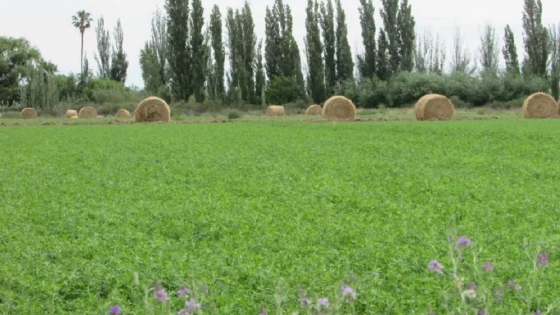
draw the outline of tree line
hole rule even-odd
[[[509,25],[505,26],[502,47],[496,27],[486,23],[481,35],[477,59],[465,49],[459,27],[455,33],[449,61],[445,44],[429,32],[419,36],[415,31],[416,23],[409,0],[382,0],[380,9],[381,23],[379,27],[374,17],[375,9],[372,0],[360,0],[359,12],[363,52],[353,56],[349,45],[346,15],[340,0],[307,0],[304,47],[299,47],[293,33],[293,18],[290,6],[278,0],[266,8],[264,38],[260,39],[255,34],[253,17],[250,5],[246,2],[242,8],[227,8],[223,16],[219,6],[213,6],[209,21],[205,24],[201,0],[166,0],[164,12],[157,10],[152,21],[152,35],[141,52],[140,62],[146,90],[172,101],[186,101],[192,96],[197,102],[216,101],[226,105],[246,104],[282,104],[302,100],[320,104],[333,94],[342,94],[353,97],[360,106],[371,107],[383,105],[399,106],[403,97],[387,95],[371,96],[377,92],[396,90],[398,85],[422,83],[429,88],[437,79],[435,75],[448,77],[442,86],[421,90],[442,91],[451,83],[461,84],[461,80],[469,84],[465,89],[483,89],[492,80],[491,86],[501,85],[502,95],[489,95],[477,98],[466,91],[453,91],[458,97],[477,105],[490,101],[506,101],[524,96],[534,90],[548,90],[557,98],[560,73],[560,25],[547,27],[542,22],[542,0],[526,0],[523,15],[523,44],[526,52],[521,61],[517,53],[514,35]],[[505,92],[511,85],[520,87],[516,93]],[[501,69],[498,62],[503,55],[505,68]],[[400,92],[412,94],[405,88]],[[226,58],[230,67],[226,72]]]
[[[139,53],[145,92],[165,98],[168,102],[184,102],[213,103],[222,106],[237,106],[241,104],[284,104],[298,101],[320,104],[333,94],[347,95],[360,107],[399,106],[408,104],[426,93],[441,93],[473,105],[512,101],[537,91],[546,91],[559,98],[560,66],[560,25],[547,26],[542,23],[542,0],[524,0],[523,19],[523,57],[517,54],[515,35],[508,24],[502,34],[488,22],[481,31],[478,51],[474,54],[466,49],[459,27],[455,33],[450,51],[439,35],[427,31],[423,34],[416,33],[413,9],[408,0],[382,0],[379,8],[374,7],[372,0],[359,0],[359,21],[361,28],[362,50],[353,55],[349,45],[346,15],[340,0],[307,0],[304,44],[301,48],[293,34],[293,16],[290,6],[278,0],[266,7],[264,37],[257,37],[252,9],[247,1],[242,7],[222,9],[214,4],[209,20],[205,21],[202,0],[166,0],[163,8],[154,13],[151,23],[151,36]],[[93,26],[91,14],[80,10],[71,20],[82,36],[81,70],[79,75],[59,75],[55,65],[42,59],[39,52],[23,39],[2,38],[0,42],[0,102],[33,101],[48,104],[64,98],[95,100],[99,90],[123,90],[129,62],[123,48],[123,30],[119,19],[113,34],[113,45],[102,15],[96,22],[97,51],[94,57],[98,67],[95,74],[83,52],[83,33]],[[379,10],[381,21],[374,19],[375,10]],[[499,67],[502,57],[506,67]]]

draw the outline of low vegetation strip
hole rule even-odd
[[[153,288],[158,280],[175,297],[177,288],[194,277],[207,281],[208,291],[204,301],[197,301],[207,314],[259,314],[261,302],[272,308],[276,286],[282,278],[290,291],[285,314],[302,310],[296,296],[300,287],[314,299],[338,293],[344,279],[354,276],[355,314],[427,314],[430,309],[437,314],[447,314],[441,303],[441,293],[454,290],[452,284],[431,272],[427,265],[435,259],[447,272],[452,269],[447,240],[451,226],[458,236],[467,235],[475,248],[483,248],[478,264],[491,261],[496,284],[504,284],[503,303],[494,304],[494,314],[513,314],[524,301],[506,285],[510,279],[527,291],[532,281],[526,272],[534,266],[524,255],[523,239],[547,251],[547,267],[538,282],[538,307],[545,309],[558,295],[560,233],[556,219],[559,209],[558,180],[560,173],[559,120],[488,120],[480,121],[455,121],[318,124],[269,121],[225,124],[149,124],[1,127],[0,133],[0,314],[106,314],[117,303],[124,314],[144,314],[143,292],[135,287],[135,271],[142,286]],[[172,311],[184,306],[174,298]]]

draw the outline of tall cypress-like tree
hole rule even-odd
[[[167,30],[168,52],[168,61],[170,66],[171,78],[171,84],[173,95],[176,100],[181,100],[186,101],[193,94],[191,80],[192,76],[191,59],[191,49],[189,41],[189,0],[166,0],[165,7],[167,11]]]
[[[377,77],[381,80],[386,80],[390,78],[391,74],[391,69],[389,57],[389,43],[386,36],[386,32],[381,28],[379,33],[377,55],[376,59],[377,63]]]
[[[243,100],[253,105],[257,103],[255,92],[255,61],[256,55],[255,51],[256,45],[256,37],[254,29],[254,22],[250,6],[246,1],[241,14],[241,24],[243,36],[242,46],[243,48],[243,57],[242,57],[244,69],[244,84],[246,92],[246,95]]]
[[[265,25],[266,30],[265,47],[266,72],[269,80],[273,81],[277,76],[281,75],[281,70],[280,65],[282,61],[281,41],[282,41],[277,15],[275,13],[275,6],[271,9],[267,6],[266,10]]]
[[[223,99],[225,91],[224,84],[225,60],[225,50],[223,45],[222,32],[222,16],[218,5],[214,5],[210,18],[211,43],[214,57],[214,62],[212,72],[213,87],[215,88],[214,94],[219,99]]]
[[[302,94],[304,91],[304,82],[301,67],[299,48],[293,36],[292,27],[293,29],[293,18],[289,5],[284,5],[282,0],[276,0],[271,10],[267,7],[266,20],[266,42],[265,55],[268,78],[269,82],[273,82],[276,78],[280,76],[287,78],[293,81],[295,86]],[[289,82],[283,79],[282,82]]]
[[[152,36],[150,40],[146,42],[144,47],[140,52],[140,63],[145,89],[152,94],[159,95],[160,88],[167,88],[168,81],[167,56],[166,17],[162,13],[160,9],[157,9],[152,18],[152,26],[151,28]]]
[[[192,0],[192,9],[190,23],[190,45],[191,49],[192,81],[192,90],[197,102],[204,102],[206,95],[205,87],[206,83],[206,76],[205,78],[208,52],[204,42],[203,26],[204,24],[204,9],[202,5],[202,0]]]
[[[415,32],[415,20],[412,14],[411,6],[408,2],[408,0],[401,0],[399,11],[397,17],[398,30],[399,34],[399,38],[400,71],[412,71],[414,67],[414,52],[416,39]]]
[[[124,37],[123,31],[120,19],[118,19],[114,32],[115,45],[113,48],[110,75],[111,79],[118,82],[125,83],[127,76],[127,71],[129,63],[127,59],[127,55],[124,51],[123,45]]]
[[[382,8],[380,13],[382,18],[385,32],[386,32],[385,37],[388,43],[388,55],[390,75],[397,73],[400,69],[401,59],[400,49],[401,45],[401,40],[398,23],[399,1],[397,0],[382,0]]]
[[[377,59],[376,27],[374,17],[375,9],[372,0],[360,0],[361,7],[359,8],[362,40],[365,51],[363,55],[358,56],[358,65],[360,76],[364,78],[372,78],[376,73],[377,62],[376,57]]]
[[[333,93],[336,85],[336,45],[334,8],[331,0],[327,0],[327,3],[321,2],[321,23],[323,34],[325,74],[325,80],[327,93],[329,94]]]
[[[348,31],[346,21],[346,16],[341,4],[341,0],[336,0],[337,13],[336,36],[336,82],[339,84],[345,81],[353,78],[354,67],[354,63],[348,41]]]
[[[463,47],[463,41],[459,26],[455,27],[454,41],[454,45],[452,49],[451,63],[450,64],[452,72],[465,73],[473,73],[475,69],[471,65],[471,59],[470,54],[467,48]]]
[[[550,55],[551,63],[550,69],[551,77],[550,79],[551,83],[551,94],[557,101],[560,97],[560,23],[557,28],[555,25],[549,28],[551,43],[550,47],[551,51]]]
[[[542,24],[542,4],[541,0],[525,0],[523,16],[524,40],[525,52],[526,54],[523,63],[524,73],[535,75],[541,77],[546,77],[548,70],[548,59],[550,50],[549,45],[549,34],[547,29]]]
[[[505,28],[504,33],[505,31],[504,38],[504,46],[502,50],[503,55],[505,62],[506,68],[506,72],[515,75],[520,73],[519,59],[518,58],[517,47],[516,47],[514,34],[511,28],[508,23]]]
[[[256,59],[256,67],[255,84],[256,104],[260,105],[264,103],[264,90],[266,82],[265,74],[265,70],[263,65],[263,61],[262,48],[263,44],[262,39],[258,45]]]
[[[487,23],[484,28],[484,30],[480,38],[481,43],[479,50],[480,62],[483,72],[492,74],[496,74],[498,70],[499,64],[499,53],[500,53],[498,40],[496,36],[496,31],[494,27],[489,23]]]
[[[239,43],[242,39],[240,30],[238,29],[238,25],[234,11],[232,8],[228,8],[226,20],[226,26],[228,33],[228,41],[229,59],[230,69],[229,78],[228,89],[230,93],[235,89],[240,89],[240,83],[239,83],[241,74],[240,73],[242,69],[241,64],[241,53],[239,50]]]
[[[105,29],[104,20],[102,15],[98,20],[98,24],[96,28],[95,28],[97,40],[97,46],[98,52],[93,56],[98,65],[98,76],[101,78],[110,78],[111,64],[110,66],[111,56],[111,51],[110,38],[109,31]]]
[[[307,64],[309,69],[308,80],[308,89],[312,100],[317,104],[322,103],[326,98],[324,76],[324,66],[322,56],[323,50],[319,25],[319,9],[317,1],[309,0],[306,11],[306,28],[307,34],[306,34]]]

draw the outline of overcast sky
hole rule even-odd
[[[0,0],[0,35],[12,37],[24,37],[40,50],[44,58],[57,64],[60,73],[80,72],[80,32],[71,25],[71,17],[80,9],[91,13],[94,19],[103,16],[107,27],[112,31],[119,17],[124,29],[124,47],[130,63],[128,71],[127,85],[143,86],[139,61],[139,51],[150,37],[150,23],[153,13],[157,7],[162,7],[165,0]],[[509,23],[514,30],[519,51],[522,57],[522,20],[523,0],[409,0],[416,23],[416,32],[422,35],[427,28],[443,37],[449,49],[452,43],[455,26],[459,26],[466,45],[473,54],[478,50],[480,31],[486,22],[490,22],[497,28],[500,41],[503,37],[503,28]],[[360,0],[341,0],[346,13],[349,32],[349,41],[354,53],[361,50],[361,40],[358,8]],[[307,0],[283,0],[290,5],[294,14],[294,34],[303,50],[303,38],[305,34],[305,9]],[[264,17],[266,5],[273,5],[274,0],[251,0],[251,4],[258,38],[264,37]],[[544,9],[543,22],[547,25],[560,23],[560,0],[542,0]],[[206,22],[213,4],[219,4],[225,17],[225,9],[229,6],[235,8],[243,6],[244,0],[203,0]],[[96,50],[96,41],[94,28],[86,31],[84,49],[90,62],[90,67],[98,69],[93,57]],[[374,0],[377,26],[381,25],[379,14],[381,0]]]

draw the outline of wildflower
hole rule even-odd
[[[443,271],[444,268],[442,264],[436,260],[432,260],[429,264],[428,266],[431,271],[433,272],[440,273],[440,274],[444,272]]]
[[[185,309],[181,309],[178,313],[178,315],[190,315],[188,311]]]
[[[537,263],[539,267],[547,267],[549,264],[548,259],[549,257],[547,253],[546,252],[542,252],[544,253],[539,254],[537,259]]]
[[[311,300],[307,298],[306,293],[301,291],[300,292],[298,297],[298,301],[301,303],[301,307],[304,309],[310,306],[311,304]]]
[[[470,247],[471,245],[471,240],[463,236],[459,238],[457,242],[457,247]]]
[[[472,299],[476,298],[477,294],[476,296],[476,291],[472,289],[468,289],[463,292],[463,296],[468,297],[466,298]]]
[[[190,300],[185,303],[185,308],[186,306],[187,311],[191,313],[200,308],[201,305],[198,302],[197,304],[194,298],[190,298]]]
[[[261,309],[260,315],[268,315],[268,314],[264,305],[263,306],[262,304]]]
[[[344,284],[341,288],[343,295],[343,297],[347,298],[349,297],[353,300],[357,299],[356,298],[356,293],[351,287],[346,284]]]
[[[502,297],[503,291],[503,287],[500,286],[499,288],[494,291],[494,294],[496,299],[499,303],[503,302],[503,295]]]
[[[538,310],[533,314],[536,315],[542,315],[542,311]]]
[[[319,299],[318,300],[318,304],[324,307],[324,308],[328,308],[330,305],[329,299],[327,298],[321,298]]]
[[[514,290],[519,291],[523,288],[513,280],[509,280],[508,282],[508,286],[512,287]]]
[[[109,313],[112,315],[120,315],[122,311],[121,310],[121,309],[119,305],[116,305],[111,308]]]
[[[477,284],[474,282],[472,282],[468,284],[468,289],[474,290],[478,288]]]
[[[183,285],[181,285],[181,286],[177,292],[179,297],[182,298],[183,298],[188,295],[191,294],[191,291]]]
[[[158,281],[156,285],[156,287],[154,291],[154,295],[157,301],[164,303],[170,300],[169,299],[169,298],[166,291],[165,290],[162,286],[160,282]]]
[[[494,271],[494,267],[490,262],[486,262],[483,266],[483,271],[488,272]]]
[[[479,310],[477,313],[477,315],[485,315],[485,311],[483,310]]]

